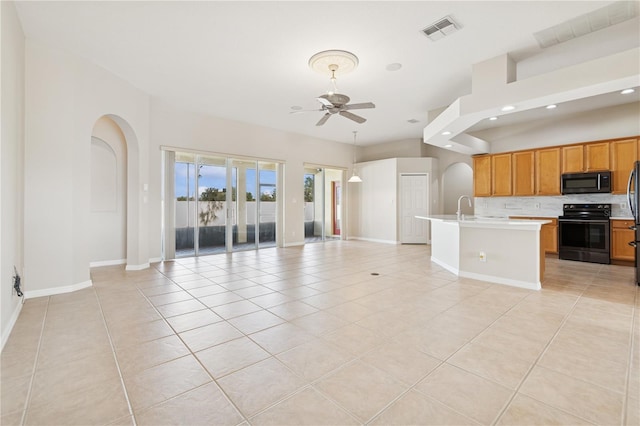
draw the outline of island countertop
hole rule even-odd
[[[495,216],[464,216],[459,220],[456,215],[431,215],[429,216],[414,216],[418,219],[421,219],[442,222],[453,223],[458,223],[460,227],[475,227],[498,228],[507,228],[511,229],[515,228],[528,229],[539,229],[542,225],[553,222],[550,220],[512,219],[507,217]]]

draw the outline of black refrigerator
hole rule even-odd
[[[635,248],[635,253],[636,283],[640,286],[640,269],[638,263],[640,256],[640,214],[639,210],[640,204],[640,161],[636,161],[629,177],[627,189],[627,196],[629,205],[633,218],[634,224],[630,227],[634,232],[635,237],[634,240],[628,243]]]

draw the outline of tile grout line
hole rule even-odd
[[[570,310],[565,315],[561,323],[556,331],[533,362],[514,390],[512,395],[503,408],[496,417],[492,425],[496,425],[497,423],[504,414],[513,401],[520,389],[540,360],[544,355],[559,333],[575,309],[579,300],[583,297],[584,290],[582,290],[580,294],[573,304]],[[566,413],[566,411],[558,407],[552,407]],[[546,402],[538,401],[546,405]],[[584,419],[582,420],[589,421]]]
[[[134,426],[138,425],[137,424],[124,380],[120,366],[118,360],[115,348],[108,325],[105,317],[100,298],[97,292],[94,287],[94,294],[98,303],[103,324],[105,328],[111,349],[113,358],[116,366],[121,384],[127,404],[130,416]]]
[[[636,308],[640,298],[638,289],[639,287],[636,282],[636,289],[634,297],[634,302],[632,307],[631,324],[631,332],[627,368],[627,372],[625,380],[625,397],[622,406],[622,425],[626,425],[627,421],[627,411],[631,396],[629,392],[631,377],[631,372],[634,352],[633,352],[635,340],[635,330],[638,322],[636,319]]]
[[[174,333],[174,334],[183,344],[193,358],[215,384],[226,399],[236,410],[244,420],[238,423],[239,426],[244,421],[249,423],[248,417],[242,412],[230,398],[227,393],[202,363],[190,346],[186,343],[180,335],[169,322],[166,318],[140,289],[138,287],[137,290],[154,310]],[[201,385],[164,400],[145,408],[145,410],[154,407],[199,388],[207,385],[207,383]],[[182,288],[179,283],[177,283],[167,276],[158,270],[163,275],[175,284]],[[231,323],[221,317],[223,322],[225,322],[235,328]],[[213,312],[212,308],[206,307],[205,309]],[[157,365],[165,364],[165,362]]]
[[[22,415],[20,424],[24,426],[27,415],[27,412],[30,404],[30,400],[32,395],[33,383],[34,383],[37,366],[43,339],[45,326],[51,297],[50,296],[47,298],[47,302],[44,315],[42,320],[42,324],[35,358],[27,394],[25,401],[24,409]]]

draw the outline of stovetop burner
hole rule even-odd
[[[558,219],[580,218],[586,220],[593,219],[609,219],[611,212],[611,204],[563,204],[563,213],[565,214]]]

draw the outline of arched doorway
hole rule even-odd
[[[443,202],[443,214],[455,214],[457,210],[457,200],[462,195],[473,196],[473,170],[469,164],[458,162],[450,165],[446,168],[442,176]],[[462,213],[469,215],[473,213],[473,208],[468,207],[468,204],[463,204],[461,209]]]

